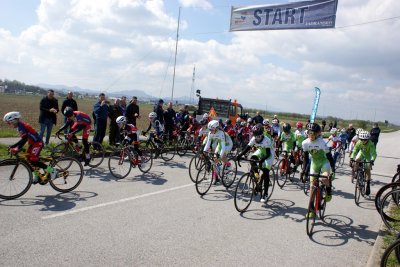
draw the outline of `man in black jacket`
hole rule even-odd
[[[129,105],[127,106],[125,116],[127,119],[128,124],[132,124],[136,126],[136,119],[140,117],[139,106],[137,105],[137,101],[138,101],[136,96],[133,96],[131,101]]]
[[[168,136],[169,136],[169,140],[172,140],[173,136],[173,132],[175,123],[176,113],[174,109],[173,108],[173,103],[171,102],[168,103],[168,107],[167,109],[164,113],[165,127],[165,131]]]
[[[375,147],[376,148],[378,141],[381,129],[380,131],[380,129],[378,125],[378,123],[374,123],[374,127],[371,129],[370,134],[370,140],[374,143]]]
[[[40,130],[40,135],[43,140],[43,138],[44,133],[46,129],[46,134],[45,145],[49,144],[51,133],[54,124],[55,125],[56,124],[57,116],[56,114],[59,112],[59,108],[58,101],[54,96],[54,90],[50,89],[47,93],[47,96],[42,99],[40,103],[40,111],[39,122],[41,127]]]
[[[253,120],[255,124],[262,124],[264,119],[260,114],[261,113],[257,111],[256,114],[256,115],[257,116],[253,117],[252,121]]]
[[[71,91],[69,91],[65,100],[63,101],[61,111],[63,115],[66,107],[70,107],[74,110],[72,111],[78,111],[78,107],[77,103],[73,98],[73,92]],[[64,130],[64,134],[66,135],[68,133],[69,127],[66,127]],[[67,119],[68,118],[64,116],[64,124],[66,123]]]
[[[116,143],[120,142],[120,137],[119,128],[117,123],[116,120],[119,116],[123,116],[123,112],[121,107],[120,106],[120,99],[114,99],[114,104],[110,106],[110,107],[108,115],[110,119],[109,132],[109,144],[113,147]]]

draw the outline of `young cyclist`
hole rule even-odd
[[[268,119],[264,119],[263,122],[264,132],[264,136],[265,136],[270,139],[270,140],[273,145],[274,141],[273,143],[272,133],[272,129],[269,123],[269,120]]]
[[[90,134],[91,124],[91,120],[90,116],[83,112],[79,111],[75,111],[70,107],[66,107],[64,110],[64,115],[67,119],[64,125],[56,132],[56,137],[60,134],[62,130],[70,128],[68,136],[67,137],[75,143],[77,144],[78,140],[75,134],[82,130],[82,141],[84,148],[83,154],[85,154],[84,161],[84,166],[88,165],[90,161],[90,157],[88,139]]]
[[[273,143],[270,138],[266,137],[264,134],[264,129],[262,124],[257,124],[252,128],[253,136],[250,141],[246,147],[241,153],[236,156],[238,161],[244,155],[253,147],[258,149],[251,155],[251,159],[254,159],[260,162],[257,166],[257,162],[251,162],[252,170],[258,173],[258,169],[262,169],[262,174],[261,179],[263,180],[265,189],[262,195],[261,202],[265,202],[268,197],[268,190],[270,179],[269,173],[272,167],[273,162],[274,158],[273,151]]]
[[[134,149],[140,157],[142,156],[142,152],[139,148],[139,141],[137,133],[138,132],[138,128],[132,124],[127,124],[127,120],[125,116],[119,116],[116,120],[116,122],[120,130],[121,139],[123,145],[131,145],[133,142]]]
[[[299,120],[296,124],[296,128],[297,128],[294,134],[295,135],[296,149],[298,150],[302,148],[302,143],[307,137],[305,132],[303,128],[303,122],[302,124]]]
[[[50,179],[55,179],[57,172],[50,166],[48,166],[44,163],[39,161],[40,153],[44,145],[43,141],[39,134],[27,123],[21,121],[21,113],[13,111],[15,112],[9,112],[4,116],[3,121],[7,123],[10,126],[16,129],[21,138],[18,142],[10,146],[9,149],[10,153],[15,154],[28,142],[29,146],[27,151],[28,159],[32,165],[36,167],[41,168],[45,171],[45,180],[40,181],[44,183],[48,180],[50,174]],[[39,182],[39,178],[40,176],[38,170],[33,170],[33,183],[35,184]]]
[[[341,141],[341,145],[343,146],[346,151],[347,147],[347,143],[348,135],[345,128],[343,128],[340,132],[339,137]]]
[[[292,131],[291,130],[291,125],[288,123],[284,123],[282,127],[283,131],[280,136],[280,138],[279,138],[282,144],[282,151],[287,153],[290,162],[294,163],[293,151],[295,143],[295,137]]]
[[[310,174],[316,174],[321,173],[321,175],[333,177],[329,175],[335,171],[335,168],[332,156],[325,142],[321,136],[321,128],[318,124],[314,123],[310,123],[308,126],[308,138],[302,143],[302,147],[304,152],[304,157],[303,170],[307,169],[307,166],[309,162],[309,158],[311,155]],[[326,187],[327,193],[325,200],[328,202],[332,200],[332,194],[331,183],[330,179],[324,178],[320,178]],[[313,191],[313,182],[315,178],[314,176],[310,176],[310,202]],[[314,216],[316,212],[311,212],[305,216],[309,218]],[[300,172],[301,180],[304,175],[304,171]]]
[[[375,147],[373,143],[370,139],[370,135],[368,131],[361,131],[359,134],[359,138],[350,157],[350,161],[355,161],[354,172],[356,172],[358,168],[358,162],[363,161],[367,161],[371,162],[364,165],[366,170],[366,177],[367,185],[365,195],[370,195],[371,168],[374,164],[374,160],[376,159],[377,155]]]
[[[157,118],[157,114],[154,112],[150,112],[148,117],[150,122],[148,127],[146,131],[143,132],[144,137],[150,129],[153,127],[156,132],[157,137],[161,137],[164,131],[164,126],[160,121],[155,118]],[[187,126],[186,130],[188,128]]]
[[[210,132],[208,134],[206,143],[203,151],[207,153],[210,149],[212,141],[213,143],[214,141],[217,146],[215,152],[218,158],[219,156],[225,165],[226,164],[228,168],[230,165],[227,158],[227,155],[231,150],[233,146],[233,143],[231,139],[228,134],[221,130],[219,126],[219,121],[215,120],[213,120],[208,123],[208,128]]]
[[[362,128],[358,128],[356,131],[356,135],[352,138],[350,143],[349,146],[349,155],[350,153],[350,156],[353,151],[355,145],[359,139],[359,135],[363,130]]]

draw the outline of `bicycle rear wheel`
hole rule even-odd
[[[358,180],[359,179],[357,176],[357,179],[355,183],[355,189],[354,198],[356,205],[359,205],[360,200],[361,190],[360,184]]]
[[[392,183],[399,182],[400,182],[400,172],[398,172],[393,176],[392,181]]]
[[[273,193],[275,185],[276,178],[276,174],[274,170],[273,171],[273,167],[270,171],[269,178],[269,184],[267,193],[267,197],[266,201],[268,201],[271,197]]]
[[[281,189],[285,184],[287,180],[288,176],[288,175],[286,171],[286,161],[285,159],[281,159],[278,164],[277,175],[277,182]]]
[[[112,152],[109,158],[108,163],[108,167],[110,172],[114,177],[118,179],[122,179],[128,176],[130,172],[132,167],[131,162],[131,158],[130,154],[127,149],[120,149],[122,150],[117,150]]]
[[[164,144],[162,149],[161,150],[161,158],[165,161],[169,161],[173,159],[175,155],[176,151],[176,149],[174,149],[166,144]]]
[[[89,148],[90,158],[91,156],[90,161],[88,165],[92,168],[98,167],[103,161],[104,159],[104,155],[105,153],[103,147],[99,142],[94,141],[90,144]]]
[[[326,208],[326,203],[327,205],[325,198],[327,194],[327,192],[325,186],[324,186],[320,188],[319,193],[319,198],[318,196],[319,203],[318,207],[319,217],[323,222],[324,220],[324,216]]]
[[[311,196],[307,212],[306,217],[306,231],[308,236],[311,236],[312,234],[316,218],[316,215],[315,208],[317,204],[316,201],[316,193],[317,189],[315,187]],[[312,216],[310,216],[307,215],[312,214]]]
[[[18,198],[23,195],[28,191],[32,184],[32,172],[29,166],[25,162],[19,161],[15,159],[7,159],[0,162],[0,198],[9,200]]]
[[[223,169],[223,174],[221,180],[222,184],[227,188],[229,188],[234,182],[236,178],[237,174],[237,165],[236,161],[232,158],[228,159],[228,161],[230,163],[230,167],[227,167],[227,165],[225,163]]]
[[[381,201],[380,214],[383,221],[388,228],[388,229],[393,230],[397,232],[394,227],[396,223],[396,226],[400,220],[400,215],[398,215],[398,211],[400,208],[399,198],[400,194],[400,189],[393,189],[395,190],[388,191],[382,199]]]
[[[204,157],[202,153],[198,153],[194,155],[189,164],[189,176],[192,182],[195,183],[196,181],[196,176],[201,166],[204,162]]]
[[[70,145],[66,142],[62,142],[54,147],[51,152],[51,156],[55,158],[65,156],[71,156],[69,157],[77,156],[76,154]]]
[[[202,196],[206,194],[209,190],[211,187],[213,180],[213,174],[214,172],[210,162],[205,162],[200,168],[198,172],[196,177],[196,181],[195,185],[197,193]]]
[[[388,247],[387,247],[382,256],[380,265],[381,267],[392,266],[399,266],[400,264],[400,239],[397,239],[397,240]]]
[[[246,173],[241,176],[236,186],[234,197],[234,203],[235,207],[238,212],[243,212],[247,210],[250,205],[251,204],[255,189],[255,185],[250,173]]]
[[[49,181],[51,187],[57,191],[62,193],[69,192],[73,190],[78,187],[81,182],[83,178],[83,167],[81,163],[76,159],[72,157],[61,157],[54,160],[51,165],[57,172],[56,178]]]
[[[303,179],[304,179],[303,187],[303,191],[305,195],[308,195],[310,190],[310,176],[307,174],[306,173]]]
[[[142,156],[140,156],[141,162],[138,166],[139,170],[143,173],[145,173],[149,172],[151,168],[153,163],[153,159],[150,150],[141,150],[142,154]]]
[[[184,138],[181,138],[177,141],[176,146],[176,151],[178,155],[182,157],[183,156],[187,153],[188,146],[186,138],[182,137]]]
[[[379,214],[380,212],[382,199],[386,194],[388,192],[400,188],[400,183],[391,183],[386,185],[385,185],[378,190],[375,197],[375,206],[378,212]],[[393,197],[396,199],[400,199],[394,195]]]

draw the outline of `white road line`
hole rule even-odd
[[[62,212],[42,217],[43,220],[55,218],[73,214],[88,211],[90,210],[108,206],[118,204],[143,198],[168,192],[177,190],[195,185],[193,183],[189,183],[191,184],[188,184],[163,190],[158,191],[136,196],[126,198],[114,201],[99,204],[78,209]]]

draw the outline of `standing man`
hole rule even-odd
[[[41,127],[40,130],[40,136],[43,140],[43,136],[46,129],[47,130],[45,144],[48,145],[50,139],[52,128],[56,123],[57,115],[56,115],[59,111],[58,101],[54,96],[54,90],[50,89],[47,93],[47,96],[42,99],[40,103],[40,111],[39,122]]]
[[[260,114],[258,110],[256,113],[256,116],[252,119],[255,124],[262,124],[264,119]]]
[[[121,116],[125,116],[126,112],[127,105],[126,104],[126,96],[122,96],[120,102],[120,107],[122,111],[123,115]]]
[[[99,97],[99,101],[94,105],[93,112],[95,116],[96,125],[95,126],[95,135],[93,139],[93,141],[100,142],[98,143],[102,144],[105,134],[107,126],[107,119],[109,110],[108,101],[106,101],[105,94],[100,92]]]
[[[70,107],[74,110],[72,111],[78,111],[78,108],[77,103],[73,98],[73,92],[71,91],[69,91],[65,100],[63,101],[61,110],[63,115],[66,107]],[[66,127],[64,130],[64,135],[66,135],[68,133],[69,127]],[[68,118],[65,115],[64,118],[64,124],[66,124]]]
[[[120,106],[120,101],[119,99],[115,99],[113,105],[109,107],[109,111],[108,115],[110,119],[109,134],[109,143],[112,147],[113,146],[120,141],[120,137],[119,128],[117,123],[116,120],[119,116],[123,116],[122,108]]]
[[[171,141],[173,137],[173,133],[175,121],[176,113],[173,108],[173,103],[169,101],[167,110],[164,112],[165,130],[165,131],[168,136],[170,141]]]
[[[374,123],[374,127],[371,129],[370,134],[370,139],[374,145],[376,149],[376,147],[378,142],[379,136],[381,131],[378,125],[378,123]]]
[[[159,99],[159,100],[156,106],[155,106],[153,111],[157,114],[156,120],[157,120],[162,124],[164,125],[164,111],[163,106],[164,102],[163,99]]]
[[[136,119],[140,117],[139,107],[137,104],[137,97],[135,96],[133,96],[131,101],[129,105],[127,106],[125,116],[127,118],[127,122],[128,124],[132,124],[135,126],[137,126],[136,121]]]

